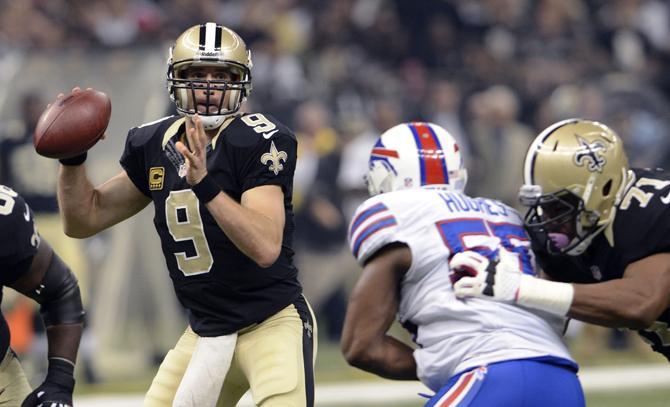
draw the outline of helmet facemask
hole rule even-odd
[[[244,66],[230,62],[225,64],[209,65],[182,64],[174,69],[173,73],[168,73],[168,87],[170,91],[178,112],[183,115],[191,116],[197,113],[201,118],[205,129],[209,130],[220,126],[226,116],[236,113],[240,108],[250,86],[250,75]],[[206,70],[208,68],[214,72],[218,70],[225,71],[231,79],[207,79],[194,74],[189,77],[188,73],[200,69]],[[223,76],[217,73],[215,77]]]
[[[549,253],[553,255],[567,254],[574,255],[581,254],[592,240],[602,229],[599,224],[600,215],[596,212],[586,210],[584,202],[579,196],[566,189],[554,193],[541,195],[531,202],[531,198],[526,197],[524,204],[529,206],[524,222],[529,235],[533,241]]]

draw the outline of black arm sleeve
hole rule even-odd
[[[47,327],[55,325],[83,323],[85,314],[82,303],[80,291],[77,280],[70,270],[58,256],[54,253],[53,257],[43,278],[38,287],[27,294],[41,305],[41,312],[44,322]]]

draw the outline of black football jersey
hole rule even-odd
[[[0,184],[0,284],[3,286],[11,283],[19,278],[28,271],[39,244],[39,238],[35,226],[32,212],[21,196],[11,189]],[[0,356],[1,361],[9,345],[10,334],[4,316],[0,315]],[[0,302],[2,299],[2,291],[0,291]]]
[[[582,283],[591,283],[621,278],[629,264],[657,253],[670,252],[670,173],[663,170],[633,169],[636,178],[632,186],[626,192],[617,210],[612,227],[614,246],[610,244],[604,233],[597,235],[583,255],[577,256],[551,256],[539,248],[533,247],[538,261],[543,270],[553,279],[558,281]],[[650,329],[637,332],[649,342],[654,350],[661,353],[670,360],[670,310],[666,310]]]
[[[207,163],[208,171],[225,193],[239,203],[244,191],[263,185],[277,185],[282,187],[284,195],[285,223],[281,252],[277,261],[269,268],[262,268],[239,250],[220,228],[205,206],[196,197],[185,180],[184,157],[175,149],[175,142],[185,139],[185,118],[178,116],[172,116],[130,130],[120,162],[131,180],[141,192],[153,200],[155,209],[154,224],[160,237],[162,248],[178,299],[188,311],[191,326],[200,336],[217,336],[231,333],[251,324],[260,322],[292,303],[302,292],[293,261],[293,230],[292,189],[297,150],[297,140],[290,130],[270,116],[256,113],[237,116],[227,123],[207,148]]]

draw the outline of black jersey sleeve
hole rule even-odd
[[[292,181],[295,170],[297,155],[297,140],[291,131],[272,117],[268,115],[262,116],[277,127],[264,132],[258,132],[250,125],[246,125],[244,118],[236,123],[237,128],[233,137],[241,137],[246,140],[237,143],[233,140],[239,167],[239,175],[242,192],[263,185],[281,185],[285,193],[292,190]]]
[[[145,140],[138,131],[141,128],[132,128],[128,133],[123,154],[120,159],[120,163],[126,172],[128,176],[138,189],[140,191],[147,196],[150,196],[149,187],[148,176],[145,170],[145,157],[143,149]]]
[[[0,283],[4,285],[17,279],[29,269],[32,257],[36,254],[39,243],[39,237],[34,222],[33,214],[21,196],[6,186],[0,185]]]
[[[635,169],[636,181],[633,185],[624,195],[621,203],[616,214],[614,228],[615,248],[625,248],[624,259],[627,264],[657,253],[670,252],[670,174],[664,170],[658,169],[653,170],[641,169]]]

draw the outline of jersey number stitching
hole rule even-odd
[[[654,194],[653,192],[645,192],[640,188],[647,186],[653,186],[655,190],[661,190],[669,185],[670,185],[670,181],[659,180],[650,178],[642,177],[636,182],[635,186],[631,187],[624,197],[619,207],[620,210],[627,210],[630,206],[633,200],[634,199],[639,201],[640,208],[644,208],[648,205]],[[670,194],[660,199],[665,204],[670,203]]]
[[[249,114],[251,115],[242,116],[241,119],[245,124],[253,128],[256,133],[262,133],[263,138],[269,139],[273,134],[277,132],[276,125],[267,119],[264,115],[259,113]]]
[[[436,225],[444,243],[449,249],[452,255],[465,250],[475,250],[488,257],[492,256],[495,249],[501,244],[506,249],[518,255],[520,269],[524,274],[535,275],[527,237],[522,227],[511,223],[497,223],[475,218],[460,218],[438,221]],[[482,244],[485,240],[468,241],[467,236],[494,237],[498,243],[494,244],[486,243]]]
[[[0,185],[0,215],[8,215],[12,213],[15,203],[14,197],[19,196],[16,192],[9,188],[3,185]]]
[[[12,213],[14,207],[16,202],[14,198],[18,196],[18,193],[6,186],[0,184],[0,215],[6,216]],[[33,222],[33,233],[31,237],[30,242],[33,247],[38,247],[40,242],[40,237],[37,230],[37,224]],[[25,204],[25,208],[26,212],[23,216],[26,222],[30,222],[30,211],[27,204]]]
[[[213,257],[205,235],[202,219],[199,210],[199,202],[192,190],[181,190],[179,191],[171,191],[165,203],[166,219],[168,230],[171,235],[176,242],[185,241],[191,241],[195,250],[195,255],[191,256],[187,256],[186,252],[178,252],[174,253],[176,258],[178,267],[185,276],[190,276],[202,274],[209,272],[213,263]],[[179,219],[180,211],[182,212],[182,220]]]
[[[667,322],[657,321],[648,328],[643,330],[655,334],[656,334],[660,341],[663,347],[670,346],[670,329]]]

